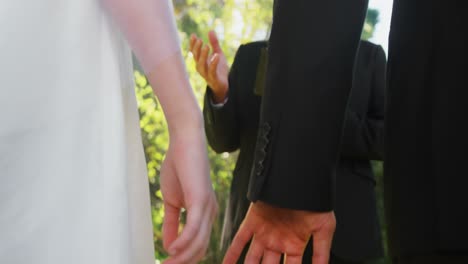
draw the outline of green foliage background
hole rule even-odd
[[[242,43],[267,38],[271,23],[273,0],[174,0],[175,12],[182,42],[182,49],[188,69],[190,80],[201,107],[206,86],[205,82],[196,72],[194,62],[188,50],[188,41],[191,33],[195,33],[206,41],[208,32],[213,29],[217,32],[228,62],[232,61],[238,46]],[[160,172],[160,167],[167,148],[169,138],[163,112],[158,102],[154,97],[153,92],[146,79],[136,65],[135,77],[136,91],[140,116],[141,130],[147,163],[150,184],[156,258],[158,260],[162,260],[167,257],[162,245],[162,228],[163,211],[158,177]],[[215,154],[210,148],[209,155],[211,166],[211,176],[219,204],[219,213],[213,229],[208,254],[203,263],[221,263],[224,252],[220,251],[219,243],[221,235],[223,220],[233,171],[237,155],[233,153]],[[378,20],[378,11],[371,9],[368,13],[368,19],[364,28],[362,38],[367,39],[371,37],[374,27]]]

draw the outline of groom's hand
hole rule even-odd
[[[274,207],[263,202],[259,202],[252,203],[246,216],[230,247],[225,256],[223,264],[235,264],[244,248],[247,243],[252,239],[251,244],[245,259],[245,263],[253,264],[257,263],[276,264],[280,262],[281,254],[285,254],[285,263],[290,264],[302,264],[302,256],[310,237],[313,236],[313,264],[328,264],[331,245],[336,222],[333,212],[314,212],[286,209]]]

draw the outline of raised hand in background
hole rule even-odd
[[[228,76],[230,68],[228,64],[225,56],[219,44],[219,41],[215,32],[211,30],[208,35],[212,53],[210,53],[210,47],[206,44],[197,36],[193,33],[190,39],[190,51],[192,52],[196,65],[196,70],[205,80],[213,93],[213,99],[215,103],[222,103],[226,97],[229,89]]]

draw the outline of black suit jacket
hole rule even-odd
[[[466,76],[468,60],[465,16],[468,10],[462,1],[394,0],[389,46],[388,85],[386,101],[385,148],[385,204],[391,255],[396,256],[434,254],[468,254],[468,208],[467,175],[464,160],[468,146],[466,91]],[[269,46],[269,64],[261,117],[262,127],[257,145],[256,173],[252,175],[250,198],[289,208],[320,211],[333,210],[334,166],[339,148],[346,104],[354,59],[367,4],[366,0],[300,0],[296,1],[276,0],[273,26]],[[311,167],[312,176],[299,174],[306,167]],[[308,116],[309,123],[298,122],[298,115]],[[305,201],[300,200],[310,192],[314,193]],[[308,98],[317,98],[312,102],[305,103]],[[321,129],[316,129],[315,124],[321,124]],[[305,83],[317,89],[310,89]]]
[[[389,46],[389,73],[387,112],[385,158],[385,196],[387,223],[389,227],[390,249],[394,255],[420,254],[430,252],[461,253],[468,255],[468,177],[465,160],[468,147],[468,109],[466,101],[466,77],[468,66],[466,15],[468,8],[459,1],[409,1],[395,0]]]
[[[263,97],[260,129],[256,146],[255,165],[249,186],[249,198],[253,201],[260,200],[281,207],[301,210],[322,211],[331,211],[334,207],[335,176],[348,96],[352,84],[354,60],[366,11],[360,4],[363,0],[334,0],[320,1],[314,0],[288,1],[277,1],[275,3],[275,10],[269,46],[269,57],[265,92]],[[336,14],[339,19],[329,19],[328,14]],[[341,30],[350,27],[350,32]]]
[[[362,41],[357,59],[353,90],[345,126],[345,137],[337,172],[336,216],[338,221],[332,252],[341,258],[358,261],[383,256],[380,227],[378,221],[374,188],[375,182],[369,159],[381,160],[383,151],[383,122],[385,71],[386,59],[381,47],[366,41]],[[223,107],[213,107],[211,100],[211,91],[207,88],[204,111],[206,131],[209,143],[216,152],[240,150],[239,157],[234,172],[228,208],[227,207],[224,232],[225,245],[231,242],[243,219],[250,203],[246,197],[254,153],[254,146],[259,124],[260,98],[254,90],[258,79],[257,69],[261,52],[266,46],[266,42],[255,42],[240,46],[236,55],[229,78],[229,99]]]

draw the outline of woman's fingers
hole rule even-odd
[[[169,248],[169,254],[173,255],[177,254],[185,249],[191,242],[195,238],[199,231],[199,227],[201,226],[204,212],[204,205],[194,204],[192,208],[187,209],[187,222],[184,227],[180,235],[172,244]]]
[[[169,204],[170,203],[165,203],[164,206],[164,216],[162,229],[163,237],[163,246],[167,252],[169,248],[173,242],[177,239],[180,221],[180,208],[175,207]]]
[[[212,224],[215,216],[215,207],[209,202],[204,204],[205,206],[200,212],[193,212],[197,215],[195,217],[201,216],[200,221],[192,222],[197,225],[195,229],[187,223],[186,230],[185,228],[178,241],[179,244],[174,243],[175,253],[177,254],[171,256],[165,263],[167,264],[188,263],[196,263],[205,256],[208,246],[210,238]],[[172,246],[170,250],[174,250]],[[189,220],[194,220],[193,217]],[[187,230],[187,233],[183,233]]]

